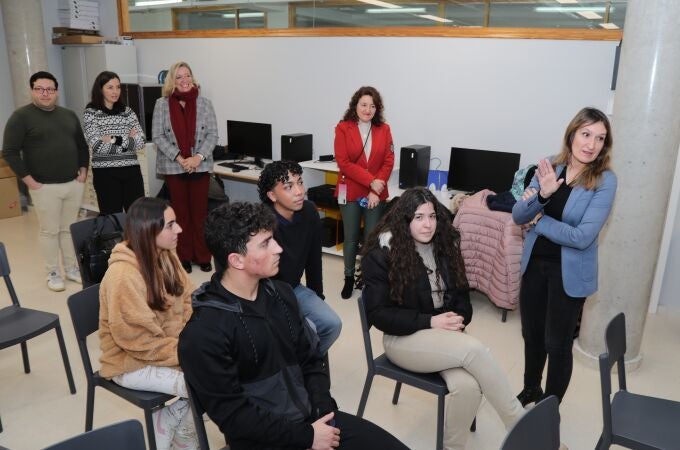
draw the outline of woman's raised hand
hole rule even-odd
[[[463,321],[463,317],[453,312],[447,312],[437,315],[431,317],[431,328],[437,328],[446,330],[457,331],[462,331],[465,327]]]
[[[539,161],[536,173],[540,186],[540,195],[544,198],[548,198],[553,195],[564,181],[564,179],[558,179],[554,169],[548,159],[543,159]]]

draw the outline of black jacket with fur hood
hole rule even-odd
[[[298,309],[296,297],[288,284],[279,281],[261,280],[256,301],[248,301],[226,291],[217,273],[209,282],[203,284],[194,294],[192,317],[180,335],[178,349],[180,363],[187,383],[192,386],[200,403],[227,438],[232,450],[245,449],[305,449],[311,447],[313,439],[312,421],[333,410],[329,389],[329,379],[321,356],[306,336],[306,325]]]

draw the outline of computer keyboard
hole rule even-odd
[[[249,167],[230,162],[221,162],[223,163],[219,163],[219,165],[227,168],[243,170],[249,170]]]

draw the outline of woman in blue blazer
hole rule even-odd
[[[612,143],[611,126],[605,114],[595,108],[584,108],[572,119],[565,132],[561,153],[554,157],[540,161],[535,175],[520,201],[513,207],[513,219],[518,224],[529,224],[521,261],[522,279],[520,298],[522,333],[525,344],[524,390],[517,396],[523,406],[554,394],[561,402],[570,381],[573,363],[572,349],[574,332],[585,298],[597,291],[598,267],[597,254],[599,233],[608,218],[614,200],[617,184],[616,177],[609,167]],[[541,379],[546,360],[549,361],[544,395],[541,387]]]

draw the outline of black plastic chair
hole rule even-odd
[[[92,430],[95,387],[99,386],[117,395],[144,410],[146,428],[150,450],[156,450],[152,413],[156,409],[165,405],[166,401],[173,399],[173,395],[129,389],[123,387],[110,380],[105,379],[93,370],[87,346],[87,337],[98,331],[99,321],[99,283],[74,294],[70,296],[67,302],[71,316],[87,380],[86,418],[85,431]]]
[[[368,322],[364,302],[360,295],[358,302],[361,325],[368,370],[357,413],[357,417],[362,417],[364,412],[374,375],[380,375],[396,381],[392,404],[397,405],[402,383],[421,389],[436,395],[438,399],[437,424],[436,450],[443,449],[444,414],[445,410],[445,397],[449,391],[444,381],[438,373],[415,373],[399,367],[390,362],[385,353],[374,359],[373,355]],[[476,418],[471,425],[471,431],[476,431]]]
[[[136,420],[128,420],[122,422],[110,425],[90,431],[81,434],[45,448],[44,450],[90,450],[94,449],[101,450],[146,450],[142,426],[140,422]]]
[[[522,417],[513,427],[509,432],[501,446],[501,450],[558,450],[560,446],[560,440],[559,425],[560,421],[559,410],[559,402],[556,396],[551,396],[539,402]]]
[[[207,434],[203,417],[205,411],[198,399],[192,387],[187,382],[188,397],[189,403],[192,410],[193,417],[199,443],[199,450],[210,450]],[[220,450],[225,450],[230,447],[224,447]]]
[[[83,245],[89,241],[93,233],[96,218],[89,218],[70,224],[70,230],[73,244],[79,269],[81,276],[83,289],[95,284],[99,282],[89,278],[88,274],[84,269],[78,256]],[[102,232],[107,233],[115,231],[112,221],[107,220],[102,223]],[[121,212],[114,214],[122,228],[124,229],[126,214]]]
[[[625,315],[621,312],[611,320],[606,329],[605,336],[606,352],[599,356],[599,361],[602,395],[603,419],[603,432],[597,444],[596,450],[608,449],[613,443],[632,449],[662,449],[667,450],[680,448],[680,402],[627,392],[624,357],[626,349]],[[617,366],[619,389],[612,397],[611,371],[615,363]]]
[[[17,294],[13,286],[10,276],[10,267],[4,243],[0,242],[0,274],[4,279],[11,300],[13,305],[0,309],[0,349],[6,348],[20,344],[25,374],[31,372],[27,345],[27,341],[48,331],[55,330],[71,394],[75,394],[76,390],[58,315],[47,312],[21,307]],[[0,431],[3,429],[0,424]]]

